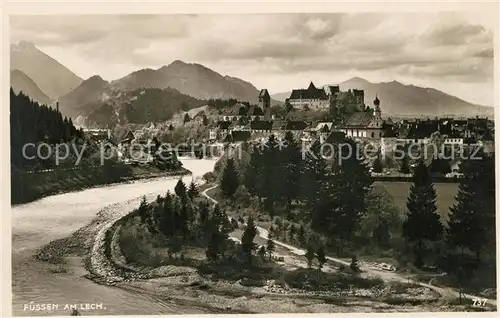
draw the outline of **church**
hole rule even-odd
[[[373,103],[375,108],[373,112],[369,111],[361,111],[355,112],[345,119],[343,123],[339,125],[338,130],[344,132],[348,137],[369,138],[378,139],[383,137],[383,124],[384,122],[381,116],[380,101],[377,95]]]

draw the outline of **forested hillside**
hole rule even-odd
[[[79,137],[83,137],[82,132],[76,129],[72,122],[71,118],[63,118],[62,114],[58,111],[45,105],[41,105],[32,100],[21,92],[16,95],[12,89],[10,91],[10,123],[11,145],[11,163],[21,170],[26,166],[31,166],[36,159],[30,160],[23,158],[22,149],[25,144],[32,143],[36,144],[40,142],[45,142],[51,145],[62,142],[67,142]]]
[[[98,126],[106,126],[110,124],[119,124],[133,123],[142,124],[150,122],[161,122],[171,119],[173,115],[179,112],[188,110],[205,105],[204,101],[185,95],[174,89],[169,88],[163,89],[150,88],[146,89],[138,89],[124,93],[117,97],[107,101],[91,113],[87,119],[87,124]]]

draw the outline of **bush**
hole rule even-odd
[[[309,290],[321,290],[344,289],[348,289],[352,286],[356,288],[370,288],[384,285],[384,282],[379,278],[362,278],[356,275],[339,273],[327,273],[317,270],[303,269],[299,269],[294,271],[286,273],[284,278],[286,283],[291,287]]]
[[[214,174],[211,170],[210,172],[208,172],[203,175],[203,179],[207,181],[209,183],[215,182],[216,179]]]
[[[264,280],[256,279],[245,277],[244,278],[240,280],[240,285],[248,287],[261,287],[265,285],[266,284]]]
[[[153,239],[149,233],[136,224],[127,223],[120,232],[120,238],[119,243],[121,251],[128,263],[138,264],[150,266],[155,266],[160,264],[163,258],[163,257],[155,252],[153,247],[153,243],[157,239]]]
[[[243,206],[249,206],[251,197],[248,191],[244,185],[240,185],[242,186],[239,186],[234,195],[234,201]]]

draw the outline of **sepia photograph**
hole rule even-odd
[[[44,316],[229,314],[461,312],[497,312],[495,161],[495,131],[494,40],[498,25],[498,3],[490,2],[460,10],[392,10],[381,2],[370,11],[358,2],[356,11],[337,5],[335,10],[292,11],[282,2],[283,12],[223,12],[218,10],[183,12],[67,13],[8,14],[9,74],[5,73],[9,110],[4,106],[10,145],[10,169],[3,180],[10,191],[10,237],[4,238],[11,247],[11,310],[13,316]]]

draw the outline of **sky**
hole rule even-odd
[[[188,63],[200,63],[222,74],[241,78],[254,84],[258,89],[267,88],[271,94],[307,87],[311,80],[317,85],[336,84],[356,76],[375,82],[387,82],[395,80],[403,83],[439,89],[473,103],[494,105],[493,77],[494,31],[497,21],[495,15],[475,12],[407,13],[392,13],[261,14],[257,15],[232,14],[220,15],[68,15],[10,16],[11,42],[29,41],[84,79],[97,74],[107,80],[117,79],[139,69],[148,68],[157,69],[178,59]]]

